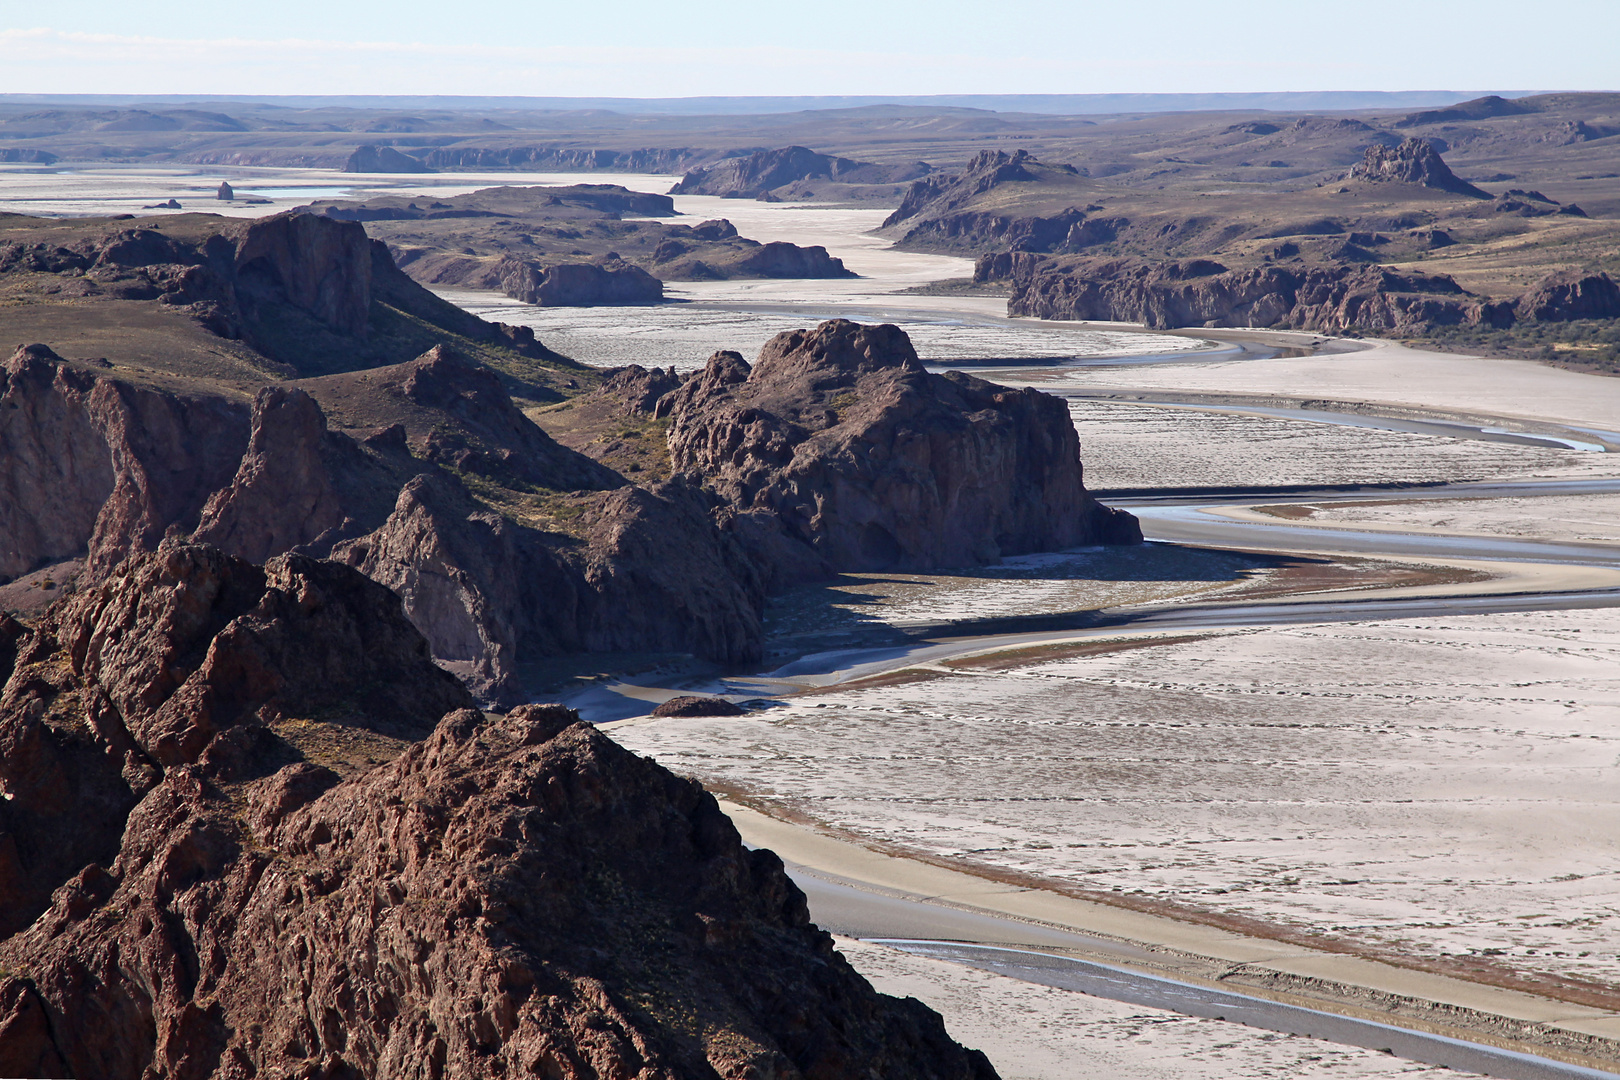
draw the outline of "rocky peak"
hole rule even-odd
[[[767,566],[782,566],[805,547],[815,554],[796,565],[822,564],[836,570],[921,569],[984,563],[1015,552],[1058,549],[1086,542],[1133,542],[1141,538],[1128,514],[1113,516],[1089,498],[1081,481],[1077,434],[1063,402],[1040,392],[1007,390],[962,374],[932,375],[924,369],[903,330],[836,320],[773,337],[751,369],[735,354],[715,354],[703,373],[660,401],[659,412],[670,417],[669,444],[674,466],[701,477],[746,522],[736,527]],[[783,530],[792,545],[753,535],[766,525]],[[785,571],[774,580],[792,579],[800,570]]]
[[[221,235],[233,244],[231,272],[236,298],[251,318],[256,312],[268,318],[267,304],[284,303],[308,313],[333,330],[364,339],[368,332],[372,279],[372,244],[361,224],[290,211],[229,228]]]
[[[0,781],[9,797],[0,807],[0,848],[10,852],[0,870],[0,934],[13,932],[43,910],[52,891],[89,862],[109,863],[130,808],[172,771],[186,768],[219,782],[246,780],[312,754],[342,768],[424,734],[444,711],[472,704],[466,689],[435,665],[393,593],[345,567],[288,554],[260,567],[206,546],[166,540],[157,551],[128,560],[101,585],[82,590],[51,609],[37,627],[13,638],[14,665],[0,694]]]
[[[254,399],[248,448],[230,485],[211,495],[194,536],[198,542],[213,544],[236,556],[256,562],[315,541],[340,527],[346,519],[320,451],[328,435],[325,415],[312,397],[302,390],[268,386],[260,390]]]
[[[555,442],[514,404],[494,371],[470,362],[451,349],[440,344],[413,361],[394,369],[386,381],[417,406],[443,415],[414,440],[420,455],[460,471],[512,478],[558,490],[603,490],[622,486],[626,481],[615,472]]]
[[[1489,194],[1457,177],[1428,139],[1412,137],[1393,147],[1373,145],[1366,147],[1364,159],[1350,172],[1350,179],[1373,183],[1405,183],[1480,198],[1490,198]]]
[[[134,1080],[142,1076],[542,1076],[563,1080],[615,1077],[870,1077],[874,1080],[995,1080],[988,1061],[952,1042],[937,1015],[915,1001],[877,995],[809,921],[804,898],[771,852],[747,850],[711,796],[651,761],[634,756],[560,706],[524,706],[503,717],[453,710],[426,737],[385,763],[343,780],[304,761],[234,790],[186,768],[173,769],[130,815],[117,856],[74,875],[35,925],[0,945],[0,1069],[13,1075],[72,1075]]]

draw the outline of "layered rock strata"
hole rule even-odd
[[[1205,327],[1259,327],[1305,329],[1320,332],[1364,331],[1419,335],[1444,326],[1508,327],[1518,322],[1617,317],[1620,312],[1620,291],[1606,274],[1555,274],[1520,298],[1499,300],[1470,293],[1449,276],[1358,264],[1272,265],[1234,270],[1212,260],[1052,259],[1017,253],[980,260],[984,276],[1003,276],[1012,283],[1008,314],[1058,319],[1136,322],[1152,328]]]
[[[849,184],[892,184],[913,181],[930,173],[932,168],[924,162],[895,165],[882,165],[817,153],[803,146],[792,146],[756,152],[694,169],[670,190],[670,194],[707,195],[728,198],[762,198],[774,190],[805,180],[824,180]]]

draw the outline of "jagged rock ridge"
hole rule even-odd
[[[20,634],[0,704],[0,891],[8,900],[0,950],[0,1073],[12,1076],[156,1077],[540,1075],[565,1080],[758,1076],[811,1080],[860,1075],[890,1080],[992,1080],[988,1061],[950,1041],[937,1015],[916,1002],[878,996],[834,951],[772,853],[747,850],[710,796],[550,705],[490,718],[465,707],[467,694],[433,664],[390,593],[346,568],[292,556],[254,567],[207,547],[170,543],[54,611],[40,628]]]

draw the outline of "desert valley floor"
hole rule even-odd
[[[960,574],[859,574],[774,602],[771,670],[748,675],[654,664],[576,684],[567,699],[624,745],[797,828],[1000,881],[1312,942],[1333,951],[1579,1003],[1565,1029],[1620,1041],[1620,524],[1620,379],[1308,334],[1179,333],[1006,319],[1003,299],[905,291],[968,272],[967,259],[897,252],[870,234],[885,211],[676,196],[688,220],[728,217],[749,237],[824,245],[861,276],[850,280],[676,283],[671,304],[644,308],[537,308],[490,293],[443,292],[472,312],[532,327],[545,343],[590,364],[695,367],[719,347],[753,354],[773,333],[833,316],[900,323],[927,362],[1066,395],[1079,430],[1089,486],[1141,514],[1149,545],[1026,557]],[[916,996],[943,1012],[954,1037],[985,1050],[1007,1080],[1073,1077],[1382,1077],[1438,1075],[1441,1069],[1363,1048],[1089,997],[844,937],[845,954],[883,991]],[[113,169],[45,184],[0,209],[84,213],[218,183],[214,174],[130,176]],[[342,174],[265,170],[255,188],[284,206],[346,189]],[[657,701],[695,691],[760,704],[739,718],[650,718]],[[375,191],[452,193],[487,185],[490,176],[365,178]],[[661,193],[677,178],[639,175],[591,178]]]

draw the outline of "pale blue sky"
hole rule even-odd
[[[1112,3],[1001,0],[992,3],[825,0],[787,4],[742,0],[690,3],[468,0],[441,4],[288,0],[259,4],[156,0],[56,0],[46,4],[0,0],[1,92],[67,93],[420,94],[652,96],[714,95],[1168,92],[1449,89],[1620,89],[1620,0],[1565,0],[1543,16],[1521,0],[1375,0],[1329,5],[1298,0],[1141,0]]]

